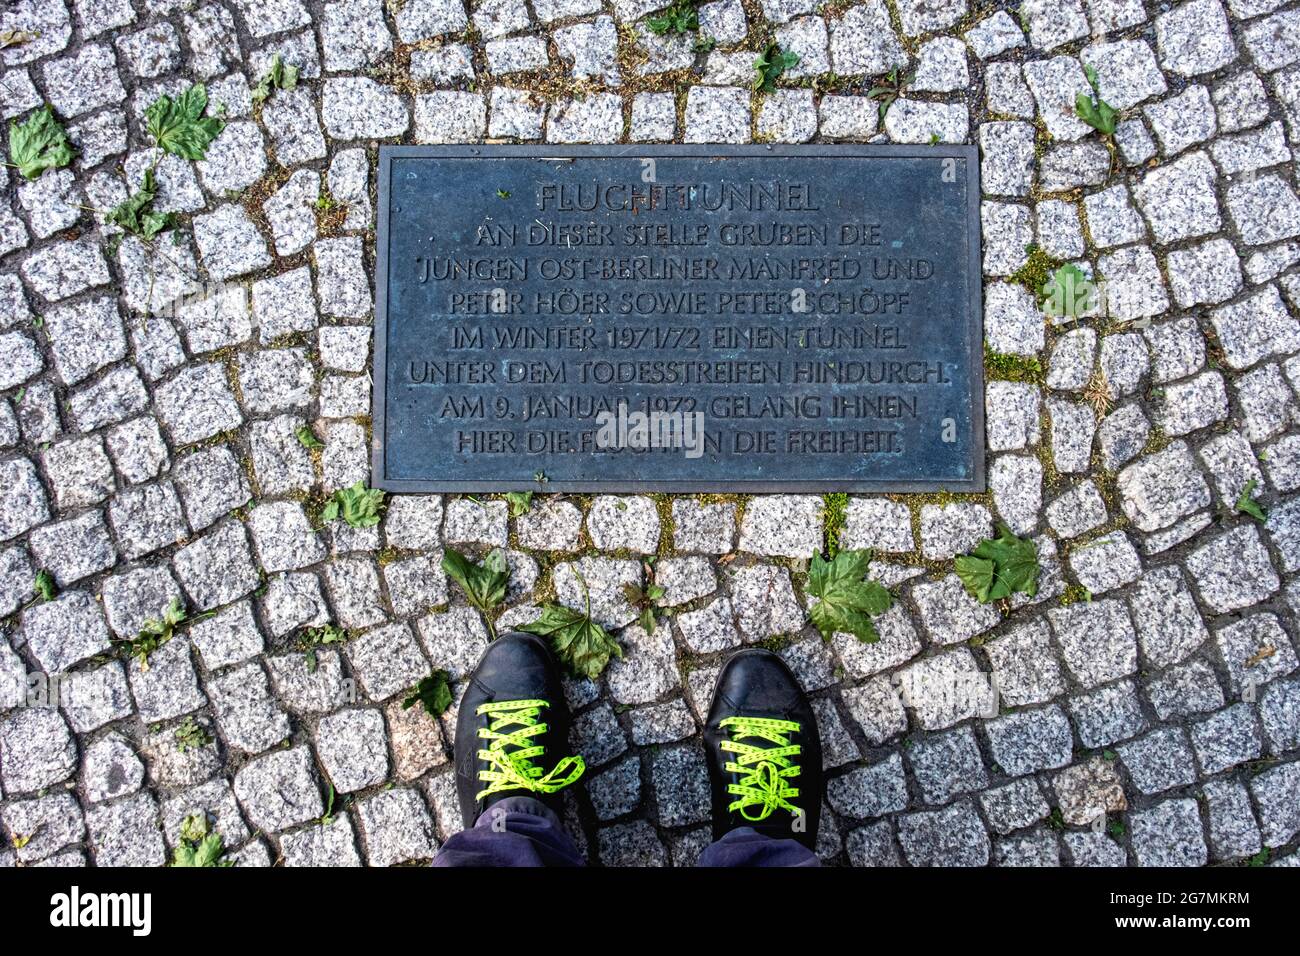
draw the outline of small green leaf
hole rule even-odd
[[[171,213],[156,213],[149,208],[157,196],[157,187],[153,168],[147,168],[144,173],[140,189],[105,215],[105,221],[119,226],[128,232],[146,241],[152,240],[160,231],[173,223],[175,216]]]
[[[55,580],[48,570],[42,569],[36,574],[34,582],[34,591],[42,600],[47,602],[53,600],[57,593],[57,588]]]
[[[774,40],[768,42],[754,62],[756,76],[752,87],[759,92],[773,92],[776,80],[787,70],[797,65],[800,59],[799,55],[790,51],[783,51]]]
[[[367,488],[363,481],[359,481],[347,488],[337,490],[322,509],[321,518],[325,523],[341,516],[348,525],[355,528],[371,527],[379,523],[384,504],[385,494],[382,490]]]
[[[223,860],[224,850],[224,842],[219,833],[209,831],[206,819],[196,814],[189,817],[183,822],[179,841],[173,852],[171,867],[229,867],[234,865],[232,861]]]
[[[495,638],[495,631],[492,619],[492,611],[505,597],[510,576],[510,572],[503,552],[498,549],[489,553],[480,565],[475,563],[453,548],[446,547],[441,565],[445,573],[461,587],[470,603],[480,611],[491,633]]]
[[[529,491],[527,492],[510,492],[506,493],[506,498],[508,505],[509,513],[511,517],[519,517],[530,512],[533,498],[533,492]]]
[[[291,89],[295,87],[298,81],[300,71],[298,67],[293,65],[286,65],[283,61],[281,54],[277,53],[273,56],[270,67],[253,88],[251,94],[253,101],[260,104],[270,97],[273,91],[277,89]]]
[[[589,601],[586,613],[553,603],[545,605],[538,620],[523,626],[521,630],[547,638],[557,658],[578,677],[596,680],[604,670],[612,656],[622,657],[622,649],[600,624],[591,619]]]
[[[510,198],[511,193],[507,190],[499,188],[496,191],[497,197],[504,200]]]
[[[143,672],[149,670],[149,655],[171,640],[177,627],[186,620],[188,615],[179,597],[173,597],[162,613],[161,618],[145,620],[135,638],[115,641],[123,650],[126,655],[136,658]]]
[[[985,539],[967,556],[958,557],[955,561],[955,570],[967,591],[982,604],[1008,597],[1017,592],[1023,593],[1031,597],[1036,594],[1039,569],[1037,546],[1033,541],[1019,538],[1001,523],[997,539]]]
[[[191,715],[186,717],[176,729],[174,733],[178,751],[182,753],[203,748],[213,742],[213,738],[201,724]]]
[[[1044,312],[1053,317],[1079,318],[1092,313],[1097,307],[1097,286],[1073,263],[1065,263],[1055,270],[1039,291],[1039,303]]]
[[[148,107],[145,113],[148,132],[163,151],[185,159],[200,160],[205,159],[207,149],[226,126],[223,120],[203,115],[207,105],[207,93],[203,84],[194,84],[174,99],[164,93]]]
[[[1257,479],[1251,477],[1236,500],[1234,506],[1234,510],[1248,515],[1262,524],[1267,521],[1267,512],[1253,497],[1254,491],[1258,483]]]
[[[661,36],[671,33],[681,34],[697,31],[699,27],[697,4],[699,0],[673,0],[672,4],[659,15],[648,18],[646,22],[647,26],[652,33]]]
[[[441,669],[435,671],[429,676],[422,679],[403,701],[403,708],[408,709],[420,703],[429,715],[436,718],[442,714],[451,706],[453,699],[449,684],[447,671]]]
[[[1118,124],[1118,111],[1105,102],[1100,95],[1097,71],[1090,65],[1085,67],[1085,74],[1092,89],[1092,94],[1082,92],[1076,93],[1075,106],[1075,113],[1083,122],[1105,135],[1114,135]]]
[[[826,641],[836,632],[850,633],[863,642],[874,643],[880,638],[871,619],[892,607],[892,595],[878,582],[865,579],[872,557],[871,550],[848,550],[838,552],[831,561],[825,561],[819,553],[813,555],[809,569],[808,593],[820,600],[809,610],[810,619]]]
[[[46,169],[66,167],[72,162],[74,151],[65,131],[55,118],[48,103],[21,124],[11,120],[9,128],[9,160],[27,180],[37,179]]]
[[[308,449],[316,449],[323,448],[324,444],[315,434],[309,425],[303,425],[296,430],[295,434],[298,441],[302,446]]]
[[[326,645],[344,643],[350,639],[351,635],[341,627],[331,624],[326,624],[321,626],[303,628],[297,639],[297,648],[304,652],[308,673],[315,673],[318,665],[317,648]]]

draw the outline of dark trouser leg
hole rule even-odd
[[[433,861],[434,867],[539,867],[584,866],[585,861],[555,814],[541,802],[526,796],[505,797],[493,804],[481,815],[472,828],[456,834],[446,841]]]
[[[728,832],[723,838],[707,847],[700,857],[697,865],[703,867],[790,867],[799,866],[818,867],[822,864],[816,855],[794,839],[778,839],[766,836],[748,827],[741,827]]]

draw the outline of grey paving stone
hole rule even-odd
[[[710,819],[709,788],[705,756],[702,748],[691,745],[661,749],[650,758],[649,775],[657,806],[657,819],[661,825],[670,827],[702,822]]]
[[[383,716],[377,709],[355,709],[341,711],[322,718],[317,727],[316,740],[321,761],[330,780],[338,792],[349,793],[381,783],[387,778],[389,770],[388,753]]]
[[[280,842],[285,865],[291,867],[360,867],[362,863],[357,847],[354,829],[350,818],[346,815],[338,815],[327,825],[307,827],[301,830],[283,835]]]
[[[251,824],[269,832],[277,832],[320,817],[324,812],[319,786],[308,748],[299,746],[286,750],[274,752],[247,763],[234,777],[234,791]]]
[[[1262,750],[1262,742],[1253,708],[1247,704],[1236,704],[1191,726],[1192,741],[1197,753],[1198,760],[1204,773],[1213,774],[1258,757]]]
[[[52,857],[61,849],[84,839],[86,832],[83,813],[75,798],[70,793],[59,793],[28,800],[10,800],[0,811],[0,816],[11,834],[29,838],[22,847],[16,847],[16,858],[24,863],[35,863]]]
[[[1192,0],[1156,18],[1156,34],[1162,65],[1167,69],[1184,76],[1194,76],[1218,69],[1233,61],[1237,54],[1222,4],[1215,0]]]
[[[1230,692],[1250,694],[1254,688],[1280,676],[1288,674],[1296,668],[1297,661],[1294,649],[1274,614],[1261,612],[1243,618],[1216,631],[1215,638],[1219,653],[1228,673]]]
[[[221,757],[213,726],[206,718],[198,718],[196,722],[200,730],[211,741],[205,745],[180,747],[175,735],[176,727],[162,728],[150,732],[143,742],[141,751],[145,758],[150,779],[155,785],[170,788],[187,788],[206,782],[216,775],[221,768]]]
[[[208,701],[200,688],[191,657],[189,640],[178,635],[148,655],[148,669],[144,668],[138,658],[132,660],[127,666],[131,689],[141,719],[149,723],[169,720],[191,712],[203,706]]]
[[[973,733],[969,727],[962,727],[943,734],[920,738],[908,751],[909,764],[926,803],[942,805],[958,794],[988,786],[988,776]]]
[[[290,723],[273,698],[265,671],[255,662],[248,662],[206,682],[207,693],[223,738],[233,748],[249,754],[261,753],[285,740],[290,735]]]
[[[1135,811],[1130,814],[1132,850],[1138,866],[1191,866],[1204,865],[1208,855],[1196,802],[1189,799],[1171,799],[1146,810]]]
[[[1000,622],[1001,616],[996,606],[981,604],[968,594],[957,575],[953,574],[936,581],[917,584],[911,590],[911,595],[918,608],[921,624],[932,641],[941,644],[960,643],[988,630]]]
[[[34,606],[24,615],[22,633],[28,649],[46,673],[59,673],[74,664],[107,650],[110,646],[109,634],[99,607],[89,595],[80,591],[70,591],[59,595],[54,601]]]
[[[1085,687],[1091,688],[1112,679],[1134,673],[1137,668],[1137,647],[1134,629],[1124,604],[1118,600],[1108,599],[1050,609],[1048,617],[1068,668],[1076,680]]]
[[[603,822],[625,815],[637,807],[641,797],[641,757],[631,756],[588,779],[587,788],[597,819]]]
[[[162,834],[157,822],[157,802],[151,794],[141,793],[122,801],[98,806],[88,810],[85,817],[96,864],[103,867],[124,866],[161,866],[166,858]]]
[[[1241,526],[1220,536],[1193,552],[1186,562],[1186,566],[1203,600],[1216,612],[1225,612],[1239,609],[1261,601],[1277,591],[1280,583],[1257,531],[1254,527]]]
[[[901,815],[898,821],[898,840],[908,861],[914,866],[979,866],[988,864],[991,849],[988,835],[973,806],[969,801],[960,801],[942,810],[917,812]]]
[[[1135,786],[1144,794],[1155,794],[1194,782],[1197,776],[1191,749],[1188,745],[1186,733],[1180,728],[1165,728],[1156,730],[1131,742],[1117,745],[1118,752]]]
[[[207,610],[229,603],[250,592],[260,583],[250,555],[245,528],[236,520],[227,520],[203,536],[177,551],[173,557],[173,566],[177,576],[193,604],[201,610]]]
[[[1027,867],[1055,867],[1061,865],[1060,845],[1057,835],[1048,829],[1040,827],[1015,836],[998,839],[994,843],[993,865],[998,866]]]
[[[866,819],[905,809],[909,802],[906,780],[902,761],[896,752],[871,765],[856,769],[827,781],[826,797],[830,805],[836,812],[857,819]]]
[[[1261,850],[1260,832],[1254,816],[1246,789],[1241,782],[1233,780],[1222,780],[1209,782],[1204,786],[1210,850],[1214,859],[1227,860],[1254,855]]]
[[[1147,455],[1126,467],[1119,473],[1117,485],[1124,511],[1135,527],[1142,531],[1157,531],[1210,504],[1210,493],[1185,443],[1175,441],[1162,451]]]
[[[1295,748],[1300,742],[1300,681],[1276,681],[1270,684],[1260,699],[1259,714],[1271,753],[1279,753]]]
[[[778,635],[795,633],[802,628],[805,618],[804,612],[795,596],[788,570],[767,565],[753,565],[748,567],[732,568],[728,582],[737,625],[744,637],[750,640],[760,640]]]
[[[1188,716],[1206,712],[1222,706],[1224,702],[1223,692],[1213,671],[1204,660],[1193,660],[1169,668],[1159,675],[1150,679],[1145,689],[1146,695],[1160,720],[1166,720],[1172,717]]]
[[[193,622],[188,629],[189,637],[205,666],[211,670],[238,663],[260,653],[264,647],[264,639],[253,617],[250,603],[245,601],[229,606],[211,617]]]
[[[0,721],[0,777],[3,781],[6,796],[40,791],[66,780],[75,773],[77,766],[77,751],[71,731],[59,711],[46,707],[23,707],[15,710]]]
[[[980,669],[967,648],[952,649],[909,665],[898,673],[899,689],[903,701],[920,725],[927,730],[942,729],[975,715],[991,712],[993,708],[992,693],[987,676]]]
[[[1102,747],[1133,736],[1145,730],[1148,726],[1133,682],[1125,680],[1070,698],[1067,702],[1080,742],[1088,748]]]
[[[346,647],[348,658],[366,694],[375,701],[386,700],[400,691],[412,688],[430,672],[430,668],[409,627],[403,624],[395,624],[374,629],[353,639]]]
[[[1068,857],[1074,866],[1091,867],[1120,867],[1126,865],[1126,856],[1123,848],[1107,835],[1096,833],[1068,832],[1062,835]]]
[[[1053,706],[1033,711],[1022,711],[985,721],[982,726],[989,742],[991,753],[998,766],[1008,775],[1017,776],[1044,769],[1064,766],[1070,761],[1073,748],[1073,735],[1064,712],[1058,707]]]
[[[1284,845],[1300,830],[1300,801],[1296,800],[1300,792],[1300,763],[1283,763],[1250,779],[1249,786],[1257,811],[1262,840],[1265,846],[1275,848]]]

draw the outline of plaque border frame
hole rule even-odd
[[[986,486],[985,395],[983,321],[983,287],[980,203],[979,148],[973,144],[898,145],[838,144],[717,144],[501,145],[466,144],[421,146],[380,145],[378,160],[378,212],[376,236],[375,307],[373,330],[371,476],[372,487],[395,493],[445,493],[531,491],[547,493],[692,493],[869,492],[920,493],[943,491],[984,493]],[[622,479],[570,481],[563,480],[531,481],[404,479],[389,478],[385,469],[384,451],[386,384],[387,295],[391,171],[394,159],[479,158],[597,159],[698,157],[722,159],[729,156],[823,158],[961,158],[967,162],[967,267],[972,278],[967,305],[973,465],[972,477],[964,480],[850,480],[804,479],[643,481]]]

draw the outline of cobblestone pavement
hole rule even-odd
[[[858,865],[1300,863],[1300,684],[1295,647],[1300,576],[1300,212],[1293,147],[1300,146],[1300,7],[1271,0],[1026,0],[1018,9],[956,0],[715,0],[699,7],[699,32],[658,37],[646,25],[661,0],[229,0],[20,0],[3,6],[0,29],[28,32],[0,51],[0,113],[20,120],[47,101],[77,146],[75,162],[29,181],[0,168],[0,614],[0,864],[163,864],[189,812],[205,810],[241,865],[396,863],[427,860],[456,827],[449,726],[400,705],[407,690],[436,666],[462,678],[488,640],[483,624],[439,569],[441,548],[508,548],[514,580],[501,627],[528,621],[549,595],[576,602],[575,565],[626,652],[597,682],[571,683],[576,745],[591,767],[569,815],[591,859],[608,865],[692,863],[709,837],[700,716],[721,659],[746,643],[777,647],[815,697],[830,776],[819,848],[828,861]],[[554,142],[969,141],[982,149],[989,494],[949,496],[539,496],[532,513],[513,519],[499,497],[394,496],[379,527],[316,526],[324,494],[367,478],[376,144],[485,140]],[[156,206],[181,221],[149,245],[102,221],[158,158],[143,127],[146,106],[201,79],[229,123],[202,161],[160,160]],[[898,596],[873,646],[843,635],[824,643],[806,621],[806,560],[830,532],[845,546],[877,549],[876,571]],[[1039,541],[1045,572],[1037,599],[979,606],[962,591],[950,560],[990,533],[996,518]],[[1063,325],[1045,320],[1028,288],[1027,244],[1106,278],[1107,316]],[[175,599],[191,616],[143,667],[114,650]],[[620,585],[641,580],[651,554],[667,615],[653,635],[638,627]],[[1121,121],[1111,147],[1073,111],[1088,65]],[[754,59],[769,37],[800,56],[768,95],[750,92]],[[303,78],[256,105],[249,91],[279,53]],[[301,627],[334,622],[354,635],[309,657],[297,648]],[[57,707],[24,706],[28,674],[63,675]],[[903,91],[882,119],[866,91],[897,66]],[[162,309],[206,280],[228,280],[227,293]],[[1249,482],[1264,522],[1234,508]],[[52,601],[32,594],[39,570],[55,579]],[[307,424],[324,446],[309,450],[295,436]]]

